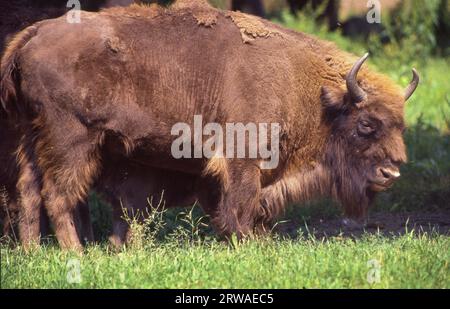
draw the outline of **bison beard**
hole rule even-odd
[[[95,183],[102,180],[109,159],[117,154],[126,170],[134,164],[186,174],[193,189],[186,196],[195,196],[212,220],[219,233],[228,236],[234,232],[243,237],[271,221],[288,203],[312,198],[318,195],[329,195],[341,200],[348,214],[359,217],[364,214],[376,188],[388,187],[397,176],[399,165],[407,160],[402,138],[404,103],[417,86],[417,77],[405,95],[385,77],[361,68],[366,56],[353,65],[354,57],[340,51],[332,45],[245,14],[219,11],[210,7],[202,0],[178,2],[171,8],[133,6],[106,10],[98,14],[83,12],[81,25],[66,24],[64,17],[39,23],[21,32],[14,40],[2,58],[0,90],[1,103],[11,112],[15,111],[20,116],[35,115],[32,124],[24,121],[22,146],[27,159],[42,172],[42,196],[60,244],[65,248],[81,248],[76,229],[75,209]],[[195,114],[200,114],[209,122],[224,123],[277,123],[281,125],[279,167],[269,171],[260,169],[261,159],[246,159],[176,160],[170,156],[171,141],[170,126],[179,122],[190,123]],[[93,71],[97,76],[95,85],[91,81]],[[108,139],[112,139],[112,149],[107,148]]]
[[[345,141],[338,139],[330,142],[327,147],[325,163],[330,170],[331,183],[333,184],[331,196],[341,201],[342,204],[345,205],[345,211],[347,216],[357,219],[361,219],[365,218],[368,207],[371,203],[375,195],[367,187],[367,180],[364,176],[364,173],[371,167],[365,166],[360,166],[356,160],[354,161],[349,157],[345,150]]]

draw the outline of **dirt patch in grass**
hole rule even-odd
[[[315,217],[308,220],[292,220],[281,224],[276,228],[276,232],[286,235],[297,237],[303,234],[303,236],[312,235],[319,238],[340,236],[347,237],[358,237],[365,233],[379,233],[387,236],[396,235],[401,235],[412,232],[418,234],[426,232],[429,233],[434,232],[443,235],[450,236],[450,210],[440,210],[435,212],[398,212],[394,213],[380,212],[374,213],[370,215],[368,223],[364,226],[359,226],[356,224],[345,222],[343,218],[321,218]]]

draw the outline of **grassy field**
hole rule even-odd
[[[249,240],[243,243],[226,244],[215,239],[209,228],[203,226],[200,213],[184,212],[181,218],[173,211],[162,221],[150,222],[145,226],[134,226],[136,236],[128,247],[118,253],[108,247],[106,239],[111,225],[109,209],[93,195],[90,200],[95,231],[98,237],[104,240],[99,244],[88,247],[83,255],[60,251],[52,238],[44,247],[25,253],[21,247],[12,248],[8,240],[1,243],[1,288],[8,288],[130,288],[357,288],[450,288],[450,239],[448,234],[429,232],[410,232],[406,226],[402,235],[385,233],[360,233],[356,236],[338,235],[318,238],[307,226],[318,220],[340,217],[340,212],[327,201],[312,204],[307,207],[293,206],[281,220],[291,220],[290,232],[281,236],[277,234],[271,238]],[[448,78],[450,63],[449,58],[434,58],[406,60],[388,50],[374,54],[369,61],[372,67],[389,75],[401,85],[407,85],[410,78],[410,68],[415,65],[421,74],[422,82],[417,92],[407,106],[406,115],[409,127],[405,135],[410,163],[403,167],[401,180],[388,192],[381,194],[376,203],[375,212],[429,212],[435,214],[450,210],[450,138],[449,134],[450,114],[450,85]],[[288,17],[282,22],[289,27],[316,34],[323,38],[334,41],[343,48],[361,56],[370,46],[343,38],[337,33],[329,33],[318,28],[308,19],[294,20]]]
[[[2,249],[2,288],[40,288],[44,287],[59,288],[305,288],[448,288],[450,284],[449,270],[450,252],[450,238],[437,235],[423,235],[419,237],[409,234],[400,237],[390,238],[375,236],[367,236],[357,240],[339,237],[325,241],[314,239],[282,240],[252,240],[235,247],[213,241],[202,243],[177,242],[159,243],[139,248],[131,248],[120,253],[113,253],[103,246],[90,247],[83,256],[63,252],[53,246],[43,248],[26,254],[21,250]],[[76,267],[79,262],[79,273]]]

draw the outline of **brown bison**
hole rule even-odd
[[[22,161],[41,172],[43,200],[61,247],[80,248],[73,211],[104,170],[104,162],[117,155],[125,166],[152,167],[187,175],[193,180],[188,184],[220,234],[227,236],[235,232],[240,236],[249,234],[271,221],[287,203],[311,198],[317,195],[331,196],[341,201],[347,214],[357,218],[364,216],[376,192],[387,189],[399,175],[399,166],[407,160],[402,135],[404,128],[403,110],[405,101],[411,96],[418,84],[417,73],[405,93],[384,76],[362,68],[366,56],[355,62],[355,58],[337,49],[334,45],[304,34],[288,30],[257,17],[214,9],[204,1],[178,1],[170,8],[136,6],[105,10],[99,13],[81,13],[81,23],[68,23],[65,17],[37,23],[18,34],[2,58],[0,87],[1,101],[5,109],[32,120],[32,126],[25,120]],[[274,169],[264,169],[263,157],[227,158],[220,156],[176,159],[173,155],[172,127],[178,123],[192,124],[195,115],[201,115],[206,123],[218,123],[223,127],[230,123],[279,124],[279,163]]]

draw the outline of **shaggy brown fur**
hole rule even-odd
[[[26,134],[25,139],[35,140],[34,149],[39,154],[38,164],[43,174],[43,189],[46,208],[55,227],[58,239],[62,247],[77,248],[80,244],[75,232],[73,211],[102,170],[102,161],[117,151],[127,162],[193,175],[199,185],[194,188],[194,193],[211,216],[218,231],[225,236],[235,232],[240,236],[249,234],[259,222],[267,222],[290,201],[326,194],[341,200],[347,213],[357,218],[363,216],[376,191],[384,189],[389,177],[381,172],[383,168],[397,169],[406,159],[402,136],[404,99],[400,90],[388,79],[367,69],[361,70],[357,80],[367,94],[366,101],[357,104],[351,100],[345,85],[345,79],[356,58],[340,51],[333,45],[261,20],[258,28],[277,35],[257,35],[247,44],[242,44],[242,27],[249,36],[247,25],[255,26],[254,17],[241,14],[237,23],[228,17],[229,13],[217,10],[217,19],[213,27],[200,26],[194,16],[198,11],[213,10],[202,1],[186,6],[187,0],[170,9],[141,7],[106,10],[99,14],[82,14],[82,23],[74,26],[66,23],[64,18],[42,22],[32,38],[24,34],[29,42],[11,48],[2,69],[2,101],[8,106],[13,99],[10,93],[20,93],[28,112],[39,112],[32,134]],[[170,133],[172,125],[179,122],[192,123],[192,116],[201,114],[205,122],[228,123],[279,123],[281,127],[280,138],[280,163],[275,170],[260,170],[261,159],[228,159],[220,167],[221,173],[203,174],[209,162],[202,159],[174,160],[170,151],[173,138]],[[119,144],[124,140],[129,145],[103,151],[106,133]],[[13,78],[19,71],[6,69],[20,66],[20,86]],[[123,48],[111,48],[110,42],[120,43]],[[47,65],[39,65],[44,58]]]
[[[14,240],[19,240],[25,248],[39,244],[40,237],[49,234],[49,224],[46,212],[42,204],[41,189],[42,188],[39,170],[35,165],[35,161],[34,154],[25,152],[27,148],[25,143],[20,143],[20,137],[22,134],[19,126],[6,119],[2,118],[0,121],[0,160],[2,163],[0,170],[0,218],[3,228],[2,234],[10,237]],[[76,214],[79,237],[87,241],[93,241],[92,225],[89,214],[89,210],[85,204],[79,204],[76,209]]]
[[[48,231],[48,220],[41,202],[39,173],[35,171],[35,167],[22,150],[23,145],[19,144],[22,132],[19,125],[11,120],[2,117],[0,120],[0,159],[2,163],[0,170],[0,175],[1,205],[0,218],[3,228],[3,235],[9,236],[15,240],[20,240],[26,248],[39,243],[40,235],[46,235]]]
[[[23,47],[36,33],[37,29],[37,24],[29,27],[22,31],[13,38],[9,43],[5,51],[2,56],[2,60],[0,66],[0,70],[2,73],[0,81],[0,97],[1,103],[5,111],[11,110],[11,107],[6,106],[7,102],[14,103],[17,98],[16,88],[14,84],[17,82],[16,77],[14,73],[16,62],[16,55],[15,51]]]

